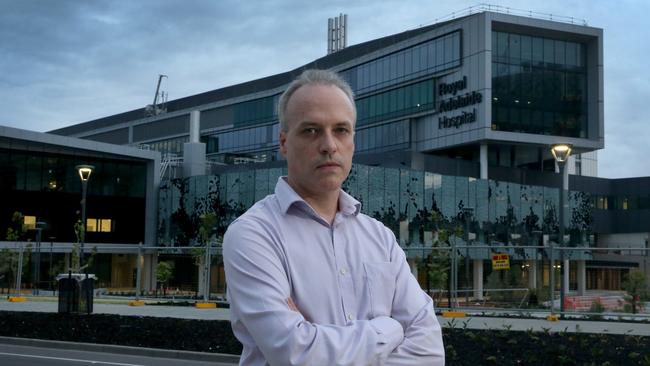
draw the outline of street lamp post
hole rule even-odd
[[[561,182],[560,187],[558,227],[558,242],[561,248],[565,246],[564,238],[565,194],[568,189],[568,182],[565,178],[566,163],[572,151],[572,146],[568,144],[557,144],[552,146],[551,151],[560,169]],[[566,289],[565,288],[565,282],[564,273],[561,273],[560,311],[562,316],[564,312],[564,298]],[[560,259],[563,266],[564,266],[564,260],[565,256],[563,248],[560,251]],[[554,273],[554,269],[552,269],[552,273]],[[565,270],[562,266],[563,271]]]
[[[82,231],[80,237],[80,258],[79,263],[82,268],[84,264],[84,250],[85,236],[87,227],[86,222],[86,203],[87,187],[91,174],[94,170],[94,166],[90,165],[79,165],[75,167],[78,171],[81,180],[82,188],[81,213],[81,217]]]
[[[48,237],[50,241],[49,270],[48,274],[49,282],[49,286],[50,290],[53,290],[53,283],[52,279],[53,273],[52,275],[53,259],[53,241],[57,238],[53,236]]]

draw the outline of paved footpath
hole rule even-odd
[[[544,319],[527,319],[500,317],[470,316],[461,318],[438,318],[443,327],[449,327],[475,329],[485,329],[514,330],[525,331],[530,330],[537,331],[595,333],[625,334],[646,336],[650,336],[650,324],[646,322],[618,322],[575,320],[568,319],[557,321],[548,321]],[[213,320],[229,320],[230,310],[221,308],[211,309],[201,309],[185,306],[162,306],[158,305],[130,306],[124,303],[103,303],[104,299],[96,299],[93,313],[161,317]],[[57,312],[57,303],[51,297],[48,302],[46,298],[28,298],[28,302],[18,303],[12,303],[0,299],[0,310],[15,311]],[[541,312],[538,316],[543,317]]]
[[[216,309],[200,309],[188,306],[162,306],[158,305],[130,306],[125,303],[108,304],[96,301],[93,305],[93,313],[98,314],[114,314],[130,316],[141,316],[164,317],[194,319],[217,320],[229,320],[229,309],[218,308]],[[58,312],[58,303],[54,301],[41,298],[32,299],[28,297],[28,301],[12,303],[4,300],[0,300],[0,310],[11,311],[54,312]]]

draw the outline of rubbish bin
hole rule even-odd
[[[58,313],[85,313],[90,314],[93,310],[93,301],[94,281],[97,277],[93,274],[71,273],[57,275],[58,287]]]

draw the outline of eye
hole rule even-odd
[[[317,128],[309,127],[304,129],[303,130],[303,134],[306,135],[312,136],[317,134],[318,132]]]
[[[349,128],[345,127],[338,127],[335,129],[335,133],[340,134],[349,134],[351,132]]]

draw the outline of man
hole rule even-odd
[[[360,213],[360,203],[340,188],[350,172],[354,150],[355,105],[350,87],[334,72],[319,70],[307,70],[287,88],[279,101],[280,149],[288,164],[288,175],[279,179],[274,194],[264,198],[231,224],[224,238],[224,258],[233,331],[243,345],[241,365],[444,365],[444,353],[440,327],[436,319],[431,299],[420,289],[392,232],[378,221]]]

